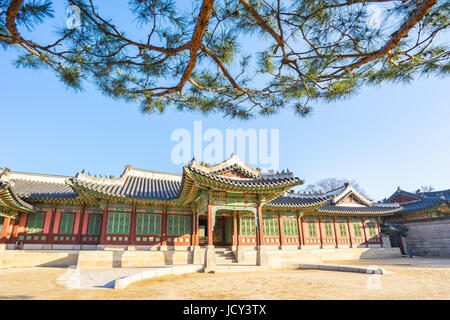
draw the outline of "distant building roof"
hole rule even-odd
[[[450,203],[450,189],[438,191],[426,192],[410,192],[403,190],[399,187],[390,197],[385,200],[385,203],[395,203],[397,199],[401,199],[401,206],[404,208],[398,212],[399,214],[409,212],[423,210],[438,206],[444,203]]]

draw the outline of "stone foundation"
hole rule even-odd
[[[22,267],[45,266],[65,267],[73,265],[84,268],[89,267],[117,268],[124,267],[149,267],[169,265],[205,264],[206,254],[205,248],[195,247],[190,250],[169,250],[165,251],[153,250],[139,250],[139,248],[132,248],[135,250],[125,250],[121,248],[116,248],[109,250],[83,250],[79,251],[61,250],[0,250],[0,266]],[[317,249],[270,249],[264,248],[264,254],[269,266],[287,267],[293,263],[318,263],[333,260],[347,260],[389,258],[402,257],[399,248],[339,248]],[[238,263],[256,265],[258,251],[254,248],[239,247],[233,252]],[[215,259],[215,255],[211,254],[210,260]]]

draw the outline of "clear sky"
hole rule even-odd
[[[16,56],[12,50],[0,50],[0,116],[1,126],[0,167],[7,167],[14,171],[67,175],[73,175],[84,169],[92,174],[120,175],[127,163],[137,168],[174,173],[182,173],[182,166],[171,162],[171,152],[176,143],[171,140],[172,131],[182,127],[193,133],[194,120],[202,120],[204,130],[211,128],[219,129],[225,135],[225,129],[279,129],[280,152],[279,157],[280,169],[288,168],[308,184],[327,177],[355,179],[371,198],[379,200],[392,194],[398,186],[413,191],[423,185],[431,185],[436,189],[449,189],[450,183],[450,79],[420,78],[407,85],[385,84],[381,87],[362,88],[358,95],[348,100],[330,104],[316,105],[312,117],[301,119],[287,111],[272,117],[247,121],[225,119],[220,115],[205,116],[169,110],[165,115],[141,115],[138,105],[115,101],[105,97],[92,86],[87,85],[85,90],[79,93],[68,90],[51,71],[33,71],[15,68],[10,61]]]

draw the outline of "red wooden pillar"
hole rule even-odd
[[[48,236],[47,243],[52,244],[53,242],[54,226],[55,222],[56,210],[55,208],[52,208],[50,212],[50,219],[48,229]]]
[[[361,218],[362,228],[364,236],[365,242],[366,247],[368,247],[368,241],[366,233],[366,229],[365,225],[364,218]]]
[[[264,243],[264,237],[263,224],[262,207],[258,205],[257,210],[258,227],[257,234],[257,244],[259,245],[263,245]]]
[[[167,208],[164,208],[162,216],[161,231],[161,246],[163,247],[167,247]]]
[[[233,215],[233,227],[232,242],[232,246],[237,246],[238,244],[238,239],[237,219],[237,215],[235,212]]]
[[[241,244],[241,237],[240,230],[241,230],[240,226],[241,222],[241,218],[239,213],[236,214],[237,226],[237,245],[240,246]]]
[[[4,220],[1,233],[0,234],[0,243],[6,243],[8,230],[11,218],[10,217],[6,217]]]
[[[319,222],[319,230],[320,240],[321,248],[323,248],[323,242],[322,227],[322,220],[319,216],[318,218]]]
[[[7,232],[6,233],[6,239],[7,243],[11,243],[13,239],[13,235],[14,229],[16,226],[18,221],[16,219],[10,218]]]
[[[54,214],[53,229],[52,233],[54,234],[58,234],[59,232],[59,228],[61,216],[61,212],[59,211],[55,208]]]
[[[101,232],[100,238],[101,240],[101,244],[104,244],[106,241],[107,226],[108,220],[108,212],[107,205],[105,205],[105,207],[103,211],[102,219]]]
[[[207,228],[208,240],[207,244],[208,246],[212,246],[213,245],[213,241],[212,222],[212,214],[213,206],[209,204],[208,203],[207,212]]]
[[[81,238],[83,235],[87,235],[89,220],[89,213],[85,211],[87,210],[84,208],[83,210],[84,214],[83,218],[82,227],[79,229],[81,229],[80,234]]]
[[[351,249],[353,247],[352,232],[350,226],[350,219],[351,218],[347,217],[347,223],[348,235],[350,243],[350,244]]]
[[[196,217],[196,213],[191,211],[191,246],[196,246],[196,236],[197,230],[196,221],[197,221]]]
[[[333,221],[333,225],[335,237],[335,247],[338,248],[338,235],[336,225],[336,218],[334,217],[332,217]]]
[[[19,220],[14,220],[14,223],[12,233],[11,242],[15,241],[15,239],[16,241],[19,233],[19,231],[20,217]]]
[[[26,225],[28,218],[29,213],[22,213],[20,216],[17,233],[17,235],[22,234],[26,232]]]
[[[280,246],[284,245],[284,231],[282,222],[283,222],[282,218],[282,214],[280,212],[278,216],[279,232],[279,238]]]
[[[86,213],[85,207],[82,207],[80,213],[80,221],[78,230],[79,244],[83,243],[82,242],[83,229],[85,228],[86,219],[85,218],[87,214]]]
[[[304,245],[305,242],[304,241],[303,223],[302,215],[300,212],[298,215],[297,213],[297,223],[299,239],[299,243],[300,245]]]
[[[129,244],[131,245],[135,245],[136,243],[136,209],[135,205],[132,205],[131,217],[130,222],[130,231]]]

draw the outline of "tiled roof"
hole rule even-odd
[[[24,173],[6,171],[1,177],[2,180],[9,182],[13,191],[19,196],[24,199],[65,198],[74,198],[78,196],[71,187],[66,184],[66,179],[69,177],[60,176],[42,175],[38,174]]]
[[[353,207],[347,206],[339,206],[328,204],[317,209],[317,211],[322,213],[345,214],[375,214],[379,215],[390,214],[401,210],[400,205],[388,207],[384,206],[380,207],[381,206],[357,206]]]
[[[264,179],[258,178],[242,178],[228,177],[219,175],[212,173],[206,172],[199,168],[190,166],[189,170],[216,181],[232,185],[245,187],[246,186],[250,187],[263,186],[274,186],[283,184],[288,183],[300,183],[301,181],[300,179],[293,176],[293,174],[280,176],[280,177],[275,176],[270,178],[266,175]]]
[[[442,199],[436,198],[422,198],[422,199],[414,201],[402,203],[401,205],[404,209],[399,213],[403,213],[420,210],[425,210],[439,205],[444,202]]]
[[[181,184],[181,178],[169,178],[165,175],[150,176],[139,176],[127,175],[123,181],[108,182],[96,181],[89,179],[72,178],[71,181],[76,185],[92,190],[96,192],[103,193],[108,195],[126,198],[141,199],[169,200],[176,198]]]
[[[364,214],[387,215],[401,210],[401,206],[397,204],[387,204],[373,203],[360,194],[349,184],[344,184],[343,186],[336,188],[325,193],[317,194],[306,194],[289,192],[270,201],[266,206],[273,207],[297,208],[321,205],[316,211],[321,213],[338,214]],[[345,205],[339,204],[339,201],[349,194],[352,194],[362,201],[363,205],[356,206],[352,205]]]
[[[282,195],[276,198],[269,202],[268,202],[267,206],[274,207],[302,207],[318,205],[327,202],[329,198],[323,195],[307,195],[295,194],[287,193],[286,195]]]
[[[445,200],[450,200],[450,189],[446,189],[448,190],[435,191],[427,192],[418,193],[426,197],[433,198],[445,198]]]
[[[402,195],[416,200],[406,202],[402,202],[401,205],[404,208],[398,212],[399,214],[404,213],[421,210],[425,210],[439,205],[446,202],[449,203],[450,199],[450,189],[438,191],[426,192],[419,192],[413,193],[399,189],[394,193],[390,197],[384,201],[391,204],[397,196]]]

